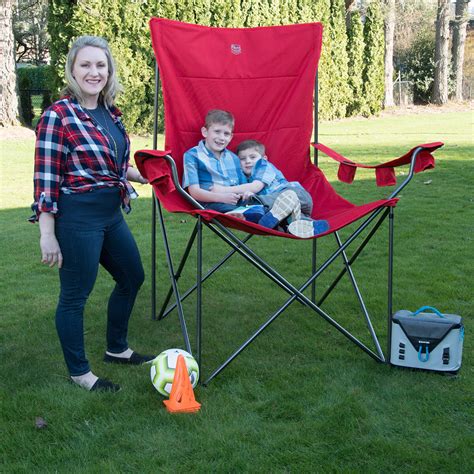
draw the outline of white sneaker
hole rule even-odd
[[[325,232],[329,229],[329,223],[325,220],[297,220],[290,223],[288,227],[288,232],[292,234],[301,238],[310,238]]]

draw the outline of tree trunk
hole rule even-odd
[[[433,90],[433,101],[435,104],[442,105],[447,103],[448,99],[448,75],[449,53],[449,0],[438,0],[438,8],[436,24],[435,66]]]
[[[463,71],[464,55],[468,17],[468,8],[469,0],[456,0],[455,14],[455,18],[453,30],[452,55],[453,61],[453,68],[455,84],[455,88],[454,99],[458,101],[463,101]]]
[[[384,63],[385,86],[384,97],[384,106],[389,107],[394,106],[393,89],[393,56],[394,42],[395,20],[395,0],[385,0],[385,17],[384,26],[385,40]]]
[[[13,33],[13,8],[16,7],[16,0],[2,0],[0,3],[0,64],[2,65],[0,69],[0,126],[17,125],[18,121],[19,110],[16,77],[15,54],[15,43]]]
[[[356,0],[344,0],[345,4],[345,13],[346,29],[348,29],[350,25],[350,19],[352,11],[356,9],[357,5]]]

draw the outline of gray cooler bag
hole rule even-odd
[[[461,366],[464,330],[461,316],[450,314],[443,314],[434,308],[425,306],[413,313],[406,310],[401,310],[395,313],[392,318],[391,350],[390,359],[391,364],[399,366],[445,372],[457,372]],[[431,312],[422,312],[427,310]]]

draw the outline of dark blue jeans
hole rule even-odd
[[[137,293],[144,280],[144,273],[138,249],[134,239],[122,215],[118,190],[114,188],[81,194],[69,195],[61,194],[59,202],[59,213],[56,219],[55,231],[63,256],[63,265],[59,272],[60,278],[60,294],[56,314],[56,326],[65,359],[70,375],[75,376],[87,373],[90,369],[84,347],[83,313],[86,302],[93,288],[100,263],[110,274],[116,283],[108,301],[106,342],[108,351],[118,353],[128,349],[127,337],[129,320]]]

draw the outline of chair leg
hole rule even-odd
[[[195,240],[197,232],[197,224],[196,224],[191,235],[189,239],[185,250],[182,257],[175,276],[176,281],[178,281],[180,277],[190,252]],[[165,310],[173,293],[173,288],[171,285],[165,298],[159,315],[158,320],[164,319],[169,313],[172,309]],[[181,300],[182,301],[186,298],[183,296]],[[176,307],[176,303],[172,308]]]
[[[394,245],[394,209],[391,206],[389,216],[389,244],[388,267],[388,291],[387,312],[388,310],[387,319],[388,326],[387,335],[387,351],[389,362],[391,353],[391,341],[392,325],[393,303],[393,267]]]
[[[312,239],[312,273],[313,275],[316,271],[317,267],[317,239]],[[315,279],[312,283],[311,288],[311,299],[313,303],[316,303],[316,282]]]
[[[196,356],[200,371],[201,377],[202,377],[201,351],[202,337],[202,220],[201,216],[198,216],[197,221],[197,258],[196,281],[197,294],[196,303],[196,346],[197,356]]]
[[[165,248],[166,259],[168,264],[169,276],[170,277],[177,305],[178,314],[182,333],[183,335],[185,347],[187,352],[192,353],[188,332],[181,302],[181,298],[175,277],[175,273],[169,246],[168,239],[163,217],[163,213],[160,205],[158,205],[159,215],[160,224]]]
[[[356,281],[351,265],[348,259],[345,251],[342,251],[341,254],[348,274],[353,286],[355,292],[358,299],[368,327],[370,333],[378,354],[383,363],[385,362],[385,358],[379,342],[374,329],[366,306],[359,288]],[[334,235],[340,249],[342,243],[338,232],[335,232]]]

